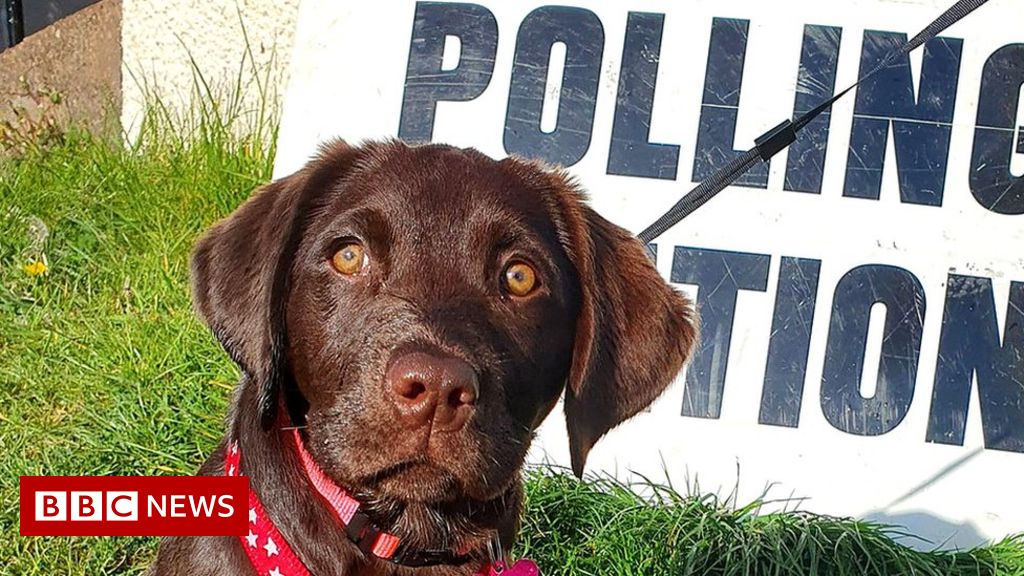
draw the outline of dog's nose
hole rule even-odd
[[[456,358],[419,352],[409,352],[393,360],[387,371],[386,377],[390,390],[390,397],[400,413],[402,424],[407,428],[418,428],[432,421],[434,430],[454,431],[462,428],[473,411],[479,395],[479,387],[476,374],[472,367],[464,361]]]

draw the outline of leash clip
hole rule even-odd
[[[767,161],[777,153],[795,141],[796,137],[796,133],[792,121],[787,119],[767,132],[755,139],[755,145],[759,155],[763,161]]]

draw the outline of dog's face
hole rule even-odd
[[[393,141],[354,147],[339,142],[328,147],[302,171],[268,186],[211,231],[198,245],[193,262],[194,292],[198,309],[247,376],[247,385],[258,386],[265,425],[304,424],[309,449],[325,471],[343,485],[374,497],[404,502],[486,501],[500,496],[515,480],[535,430],[564,390],[574,469],[579,473],[592,444],[609,429],[648,405],[678,373],[696,334],[688,301],[661,280],[638,241],[587,208],[575,186],[559,173],[514,158],[496,162],[475,151],[435,145],[412,147]]]
[[[294,259],[287,309],[288,361],[300,392],[309,404],[306,417],[311,448],[324,468],[347,484],[404,500],[443,501],[462,495],[486,501],[504,492],[524,459],[531,433],[558,396],[569,373],[579,282],[559,241],[559,232],[543,192],[529,186],[512,170],[480,155],[441,147],[406,148],[393,145],[374,151],[348,178],[325,189],[324,204],[309,220]]]

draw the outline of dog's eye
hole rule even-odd
[[[536,272],[532,267],[525,263],[521,262],[514,262],[505,269],[504,276],[504,280],[506,287],[511,294],[515,296],[522,297],[531,293],[535,288],[537,284]]]
[[[353,275],[359,273],[368,263],[368,257],[363,246],[354,242],[343,245],[334,255],[332,259],[332,266],[339,272],[346,275]]]

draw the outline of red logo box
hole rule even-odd
[[[20,535],[25,536],[241,536],[246,534],[248,517],[248,477],[95,477],[73,476],[21,476],[20,481]]]

